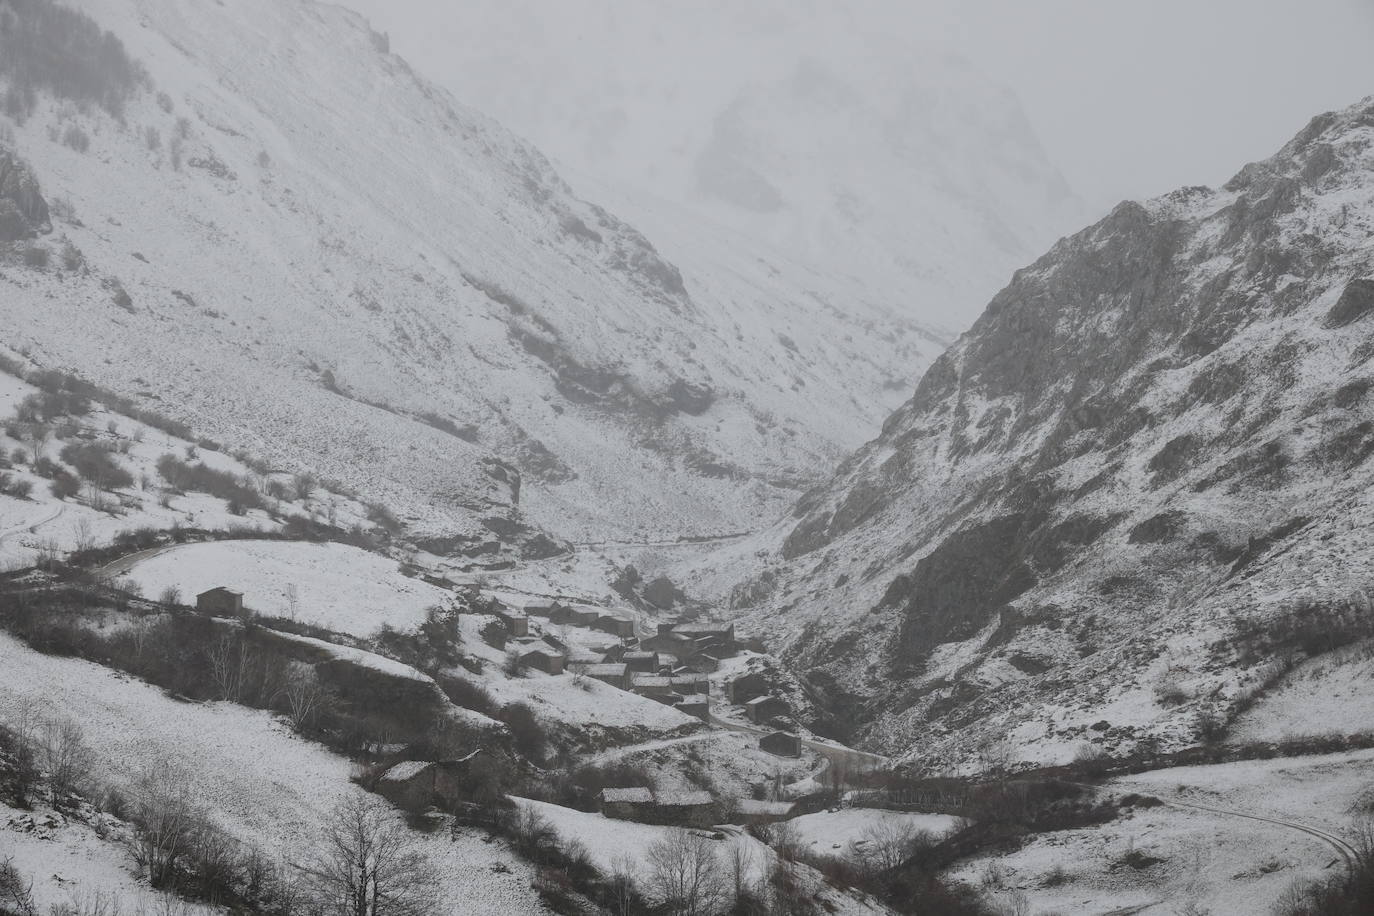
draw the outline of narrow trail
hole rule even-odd
[[[59,503],[40,518],[30,519],[0,531],[0,544],[11,537],[24,532],[36,532],[37,528],[56,520],[64,514],[67,508],[65,504]]]
[[[1194,809],[1212,813],[1258,821],[1289,828],[1307,835],[1333,848],[1343,860],[1348,871],[1353,871],[1358,865],[1359,853],[1351,843],[1329,832],[1301,823],[1230,809],[1179,801],[1161,797],[1160,801],[1170,807],[1182,809]]]
[[[1182,810],[1194,810],[1257,821],[1288,828],[1302,833],[1334,849],[1349,871],[1353,872],[1358,865],[1360,853],[1351,843],[1333,833],[1302,823],[1233,809],[1182,801],[1155,794],[1151,795],[1166,806]],[[1085,788],[1100,790],[1102,786],[1085,783],[1074,783]]]

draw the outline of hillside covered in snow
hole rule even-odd
[[[1018,273],[967,333],[925,373],[914,396],[828,485],[810,492],[772,532],[718,552],[714,575],[728,584],[731,570],[749,570],[732,601],[836,707],[851,716],[866,743],[928,766],[972,760],[1005,735],[1022,761],[1066,761],[1094,744],[1112,753],[1185,745],[1217,732],[1298,659],[1370,637],[1370,540],[1374,389],[1374,99],[1316,118],[1273,158],[1247,166],[1221,189],[1191,187],[1145,203],[1127,203]]]
[[[637,229],[571,190],[537,150],[412,71],[360,17],[341,8],[305,2],[228,4],[155,0],[86,0],[75,5],[122,42],[124,78],[95,99],[10,78],[0,150],[27,169],[26,189],[48,204],[31,255],[0,269],[2,344],[41,367],[68,369],[185,420],[200,434],[251,450],[288,470],[308,468],[391,503],[421,532],[480,531],[481,518],[517,519],[567,537],[703,534],[743,530],[783,507],[871,433],[912,375],[939,352],[943,336],[814,270],[764,264],[715,227],[679,228],[698,258],[682,270]]]

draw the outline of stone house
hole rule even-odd
[[[584,673],[589,677],[621,689],[626,689],[629,685],[629,676],[626,665],[622,663],[601,663],[587,666]]]
[[[671,678],[655,675],[632,675],[629,688],[641,696],[662,696],[675,693]]]
[[[718,821],[718,807],[710,793],[702,791],[670,792],[652,792],[647,788],[604,788],[599,795],[599,810],[606,817],[652,824],[692,827],[709,827]]]
[[[711,826],[719,820],[717,804],[709,792],[701,791],[682,791],[680,792],[654,793],[652,813],[655,819],[654,823],[677,826],[705,828]]]
[[[602,614],[596,618],[594,626],[599,630],[622,638],[635,636],[635,626],[633,620],[614,614]]]
[[[496,612],[497,617],[507,625],[511,636],[518,637],[524,637],[529,635],[529,618],[522,612],[508,608],[504,608]]]
[[[637,673],[654,674],[658,672],[660,663],[658,653],[650,651],[627,651],[622,654],[621,659],[630,671]]]
[[[687,715],[695,717],[703,721],[708,721],[710,709],[709,700],[705,695],[690,695],[683,698],[674,704],[674,708]]]
[[[519,661],[524,665],[552,675],[558,675],[563,673],[565,664],[565,655],[551,648],[537,646],[519,654]]]
[[[243,616],[243,597],[241,592],[231,590],[223,586],[212,588],[197,595],[196,600],[197,611],[218,616]]]
[[[599,808],[602,815],[609,818],[646,822],[653,804],[653,795],[647,787],[607,788],[601,790],[599,797]]]
[[[801,756],[801,742],[798,735],[782,731],[775,731],[761,737],[759,741],[759,749],[776,756],[794,758]]]
[[[669,678],[672,687],[677,692],[685,695],[694,694],[705,694],[709,692],[709,678],[703,674],[690,673],[688,674],[675,674]]]

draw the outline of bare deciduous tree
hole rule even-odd
[[[427,859],[418,850],[410,832],[385,803],[373,797],[353,794],[338,805],[326,829],[324,849],[311,871],[315,893],[315,902],[321,912],[338,916],[426,916],[437,908],[437,875]]]
[[[189,781],[181,770],[167,762],[161,762],[150,767],[141,775],[131,799],[133,820],[139,826],[133,842],[135,860],[146,873],[152,886],[158,888],[170,886],[195,845],[197,830],[202,821],[188,787]]]
[[[707,916],[720,910],[727,893],[725,879],[712,841],[685,830],[674,830],[669,836],[650,847],[647,854],[650,871],[649,882],[652,893],[665,908],[676,916]]]
[[[43,767],[47,773],[54,805],[87,782],[94,759],[93,751],[85,740],[83,731],[78,723],[69,719],[47,722],[43,731],[42,754]]]
[[[322,690],[314,671],[310,666],[293,664],[288,674],[283,694],[287,707],[287,711],[294,728],[300,730],[309,724],[316,714],[322,699]]]

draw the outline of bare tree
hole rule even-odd
[[[294,728],[299,731],[313,719],[320,705],[323,694],[313,668],[307,665],[293,663],[286,680],[283,695],[286,702],[288,715]]]
[[[750,892],[752,882],[751,877],[756,857],[753,849],[744,836],[736,838],[727,855],[726,865],[733,888],[734,899],[737,903]]]
[[[30,446],[35,464],[43,455],[43,447],[52,435],[52,429],[48,424],[40,422],[31,422],[24,429],[24,442]]]
[[[650,871],[649,886],[656,899],[674,916],[709,916],[720,909],[727,893],[725,879],[712,841],[685,830],[674,830],[670,835],[649,848],[647,855]]]
[[[89,518],[81,517],[74,526],[75,550],[80,553],[86,552],[95,547],[95,539],[91,522]]]
[[[635,865],[627,855],[619,855],[612,863],[612,869],[608,884],[609,907],[613,916],[629,916],[636,911],[636,891],[634,879]]]
[[[47,774],[54,804],[80,787],[88,780],[94,758],[93,751],[84,739],[84,732],[75,720],[65,719],[58,721],[50,721],[45,725],[42,746],[42,756],[43,766]]]
[[[164,760],[150,767],[141,775],[131,799],[133,820],[139,827],[132,843],[135,861],[145,871],[152,886],[158,888],[170,886],[195,846],[197,829],[203,821],[189,791],[189,782],[184,772]]]
[[[426,916],[438,908],[437,873],[418,850],[410,832],[382,800],[354,793],[337,806],[326,828],[324,849],[311,871],[316,903],[322,913],[338,916]]]
[[[858,864],[874,873],[881,874],[893,871],[904,863],[923,845],[930,841],[928,835],[916,828],[909,820],[893,818],[883,820],[868,827],[863,834],[863,842],[851,844],[849,854]]]
[[[251,667],[251,657],[247,642],[227,633],[215,641],[208,650],[211,678],[215,686],[218,699],[239,703],[244,697],[248,684]]]

